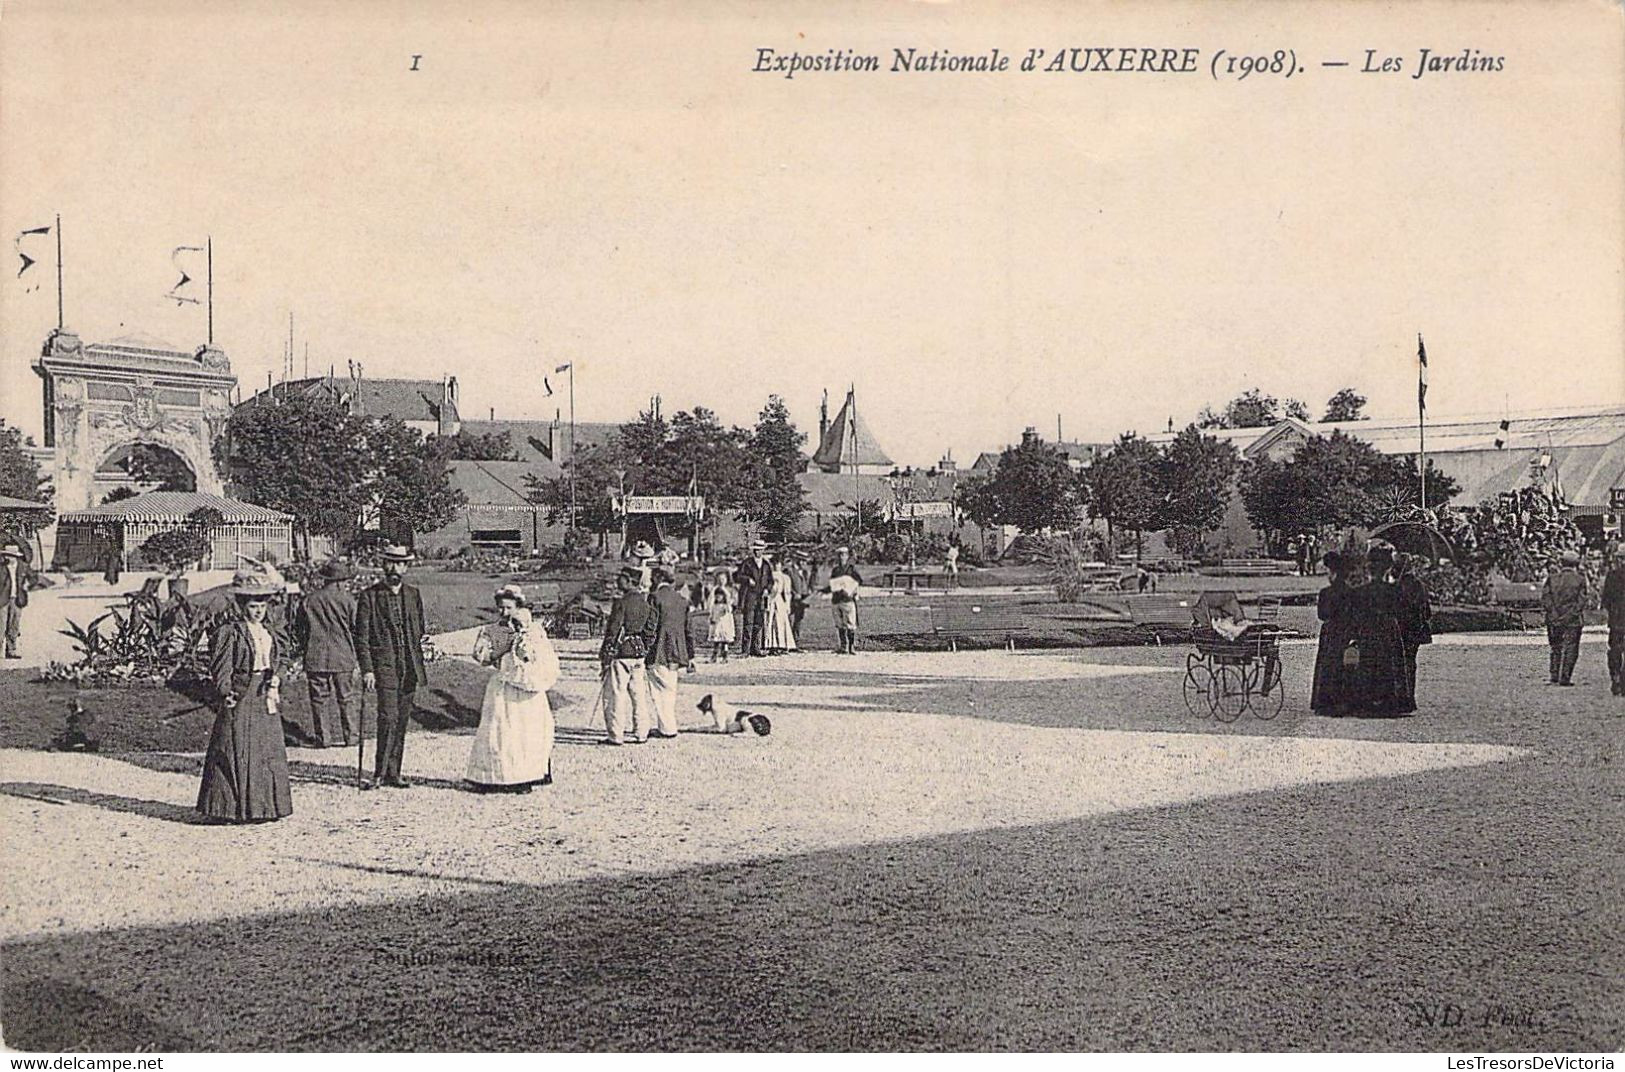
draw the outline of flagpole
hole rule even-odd
[[[61,229],[60,214],[56,214],[57,265],[58,331],[64,330],[63,277],[62,248],[63,249]]]
[[[576,495],[576,468],[574,464],[576,449],[576,424],[573,358],[568,367],[570,382],[570,445],[569,450],[570,532],[574,531],[576,523],[577,500]]]
[[[207,263],[207,341],[209,346],[213,347],[213,284],[212,261],[212,235],[206,239]]]
[[[1427,509],[1426,478],[1427,459],[1425,445],[1425,398],[1427,382],[1426,377],[1426,360],[1425,349],[1421,335],[1419,333],[1419,391],[1418,395],[1419,411],[1418,415],[1420,502],[1421,508],[1424,513]]]

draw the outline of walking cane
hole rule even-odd
[[[357,733],[357,763],[356,788],[360,791],[366,788],[364,777],[365,716],[367,691],[362,689],[359,709]]]

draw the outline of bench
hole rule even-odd
[[[1496,605],[1512,613],[1517,619],[1521,629],[1529,628],[1525,616],[1532,613],[1543,614],[1542,586],[1533,582],[1498,581],[1492,584],[1491,598]]]
[[[1129,594],[1123,598],[1134,626],[1149,626],[1158,645],[1162,643],[1161,628],[1177,629],[1183,631],[1190,630],[1194,623],[1193,609],[1199,597],[1198,593],[1172,594],[1148,594]]]
[[[931,629],[934,634],[947,639],[951,651],[957,651],[957,641],[975,636],[989,636],[1002,637],[1008,650],[1015,650],[1014,638],[1017,634],[1025,631],[1027,624],[1019,606],[967,601],[945,601],[930,608]]]
[[[1296,572],[1295,564],[1282,560],[1266,559],[1222,559],[1218,565],[1202,567],[1200,572],[1206,575],[1221,576],[1285,576]]]
[[[885,586],[894,589],[905,588],[912,591],[919,587],[929,588],[940,582],[942,587],[947,588],[950,575],[945,571],[921,569],[914,570],[898,569],[884,573]]]

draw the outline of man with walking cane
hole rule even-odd
[[[405,567],[414,557],[406,547],[389,545],[379,555],[385,577],[361,593],[356,608],[356,657],[363,676],[363,692],[376,692],[378,730],[373,783],[363,783],[363,787],[411,788],[401,774],[406,725],[412,711],[415,690],[427,681],[422,645],[427,638],[422,598],[418,590],[404,581]]]

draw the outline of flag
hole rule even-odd
[[[1503,419],[1499,425],[1499,433],[1494,441],[1496,449],[1500,450],[1506,447],[1511,422],[1507,419]]]
[[[25,238],[32,236],[41,236],[49,234],[51,229],[48,225],[22,231],[14,238],[14,248],[21,262],[17,275],[18,280],[22,279],[24,275],[37,261],[22,250],[22,243]],[[25,292],[30,292],[38,287],[38,283],[31,280],[25,287]]]
[[[572,364],[568,362],[560,365],[555,368],[555,374],[560,374],[572,368]]]
[[[172,263],[180,275],[180,279],[164,297],[176,301],[177,305],[186,304],[200,304],[200,299],[181,293],[182,288],[192,282],[192,278],[187,272],[180,262],[180,255],[185,252],[205,252],[204,247],[197,247],[181,246],[174,249],[172,253]]]
[[[1419,411],[1425,411],[1428,382],[1428,362],[1424,344],[1420,333],[1418,339],[1419,385],[1418,399],[1419,405]]]
[[[548,378],[544,375],[544,389],[547,397],[551,397],[554,393]]]

